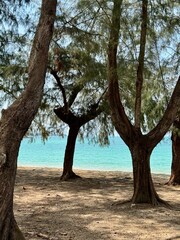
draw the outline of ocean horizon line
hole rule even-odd
[[[101,147],[97,145],[89,144],[87,140],[84,143],[77,141],[75,151],[73,169],[81,169],[99,171],[121,171],[132,172],[132,160],[130,152],[128,148],[119,136],[115,136],[110,141],[110,145]],[[29,139],[26,138],[22,141],[19,153],[18,160],[18,166],[43,167],[57,168],[61,169],[63,166],[64,155],[66,144],[67,138],[61,138],[57,136],[53,136],[44,144],[39,136],[35,142],[29,142]],[[172,156],[171,143],[170,138],[165,138],[165,140],[161,141],[158,145],[154,150],[151,156],[151,172],[161,174],[170,174],[171,170],[171,162]]]

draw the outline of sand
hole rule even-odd
[[[59,179],[61,170],[46,168],[26,168],[20,167],[18,169],[14,197],[14,208],[15,216],[19,226],[27,240],[39,240],[43,239],[56,240],[121,240],[125,239],[132,240],[142,239],[153,240],[161,240],[180,239],[180,211],[169,209],[163,207],[153,208],[147,205],[140,206],[127,204],[117,204],[120,202],[131,198],[133,191],[132,173],[120,172],[88,171],[76,170],[75,172],[83,177],[74,181],[62,182]],[[167,181],[169,176],[165,175],[153,175],[155,187],[160,197],[167,201],[174,207],[180,207],[180,186],[167,186],[163,184]]]

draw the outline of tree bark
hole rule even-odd
[[[14,218],[13,211],[13,195],[15,180],[17,159],[19,146],[19,142],[14,138],[14,143],[13,141],[10,147],[10,140],[8,146],[9,148],[5,156],[4,151],[1,151],[1,160],[0,179],[0,239],[17,240],[17,239],[21,240],[24,239],[24,238],[20,231]],[[1,144],[1,148],[2,146],[6,149],[5,144],[4,144]],[[0,142],[2,143],[1,140],[3,138],[0,138]],[[18,236],[18,238],[15,237]]]
[[[80,178],[80,176],[76,175],[73,171],[73,162],[75,149],[76,141],[80,127],[81,126],[75,125],[70,125],[69,128],[69,130],[67,142],[64,159],[63,172],[61,178],[61,180],[67,180],[71,179]]]
[[[135,109],[135,127],[136,129],[140,129],[141,121],[141,104],[142,100],[141,96],[142,94],[142,90],[144,79],[143,72],[144,74],[144,65],[145,49],[146,45],[147,27],[148,18],[147,9],[148,1],[146,0],[144,0],[142,4],[142,18],[141,29],[140,46],[140,50],[138,60],[137,76],[136,83],[136,90]]]
[[[150,165],[150,157],[152,150],[152,149],[147,147],[146,142],[145,136],[141,136],[140,141],[138,142],[134,142],[133,147],[130,149],[132,157],[133,165],[134,191],[132,199],[132,203],[136,204],[141,203],[147,203],[156,206],[163,202],[159,197],[154,187],[154,185],[152,179]]]
[[[49,45],[52,37],[57,1],[55,0],[50,1],[46,0],[42,1],[41,15],[34,39],[29,61],[29,76],[28,83],[24,91],[16,101],[7,109],[2,111],[2,117],[0,123],[0,239],[5,240],[25,240],[15,220],[13,212],[13,196],[17,165],[17,160],[20,144],[23,137],[27,131],[39,107],[42,96],[48,59],[48,55]]]
[[[109,83],[108,91],[109,93],[109,99],[111,114],[112,120],[116,130],[127,145],[131,144],[131,139],[132,135],[133,127],[126,114],[122,103],[120,99],[121,99],[120,93],[119,90],[118,78],[117,67],[117,50],[119,38],[120,24],[121,10],[122,0],[116,0],[118,1],[114,1],[114,5],[112,15],[112,22],[110,32],[109,44],[108,49],[108,71],[107,71]]]
[[[180,185],[180,120],[178,117],[174,123],[174,131],[173,129],[171,138],[172,142],[172,160],[171,171],[171,175],[169,180],[167,184],[170,185]]]

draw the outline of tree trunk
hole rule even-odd
[[[134,187],[134,193],[132,199],[132,203],[136,204],[139,203],[147,203],[151,204],[155,206],[161,204],[159,203],[163,202],[159,197],[154,187],[154,186],[151,175],[150,162],[150,156],[152,152],[152,149],[148,148],[141,140],[141,144],[135,143],[134,143],[132,149],[131,147],[131,152],[133,164]]]
[[[17,158],[19,146],[19,144],[16,140],[10,147],[8,153],[8,158],[9,160],[7,164],[6,163],[1,167],[0,176],[0,229],[0,239],[6,240],[23,240],[25,239],[18,226],[15,220],[13,212],[13,195],[15,182],[16,170]],[[1,154],[1,161],[3,157],[3,154]]]
[[[172,160],[171,171],[171,175],[169,180],[167,184],[170,185],[180,185],[180,122],[179,118],[177,122],[176,120],[175,129],[176,127],[175,131],[172,131],[172,138],[171,136],[172,144]]]
[[[76,175],[73,171],[73,162],[75,147],[76,141],[80,127],[81,126],[75,125],[70,125],[69,128],[69,130],[67,142],[64,159],[63,174],[62,172],[61,180],[67,180],[71,179],[80,178],[80,176]]]
[[[53,0],[51,2],[47,0],[43,0],[42,3],[41,14],[34,40],[29,61],[29,78],[28,83],[24,91],[16,101],[6,110],[2,110],[2,117],[0,123],[0,240],[25,240],[15,220],[13,212],[13,197],[16,173],[17,165],[17,160],[20,144],[23,137],[27,131],[37,111],[41,101],[48,59],[48,55],[49,45],[52,37],[57,1]]]
[[[81,177],[77,175],[72,171],[73,166],[73,162],[75,147],[76,141],[80,127],[82,126],[91,120],[97,117],[102,111],[102,109],[98,106],[99,102],[98,104],[92,105],[88,111],[80,116],[76,116],[69,108],[67,113],[65,106],[54,109],[54,111],[58,118],[62,120],[64,122],[69,125],[69,130],[64,159],[63,174],[62,172],[61,180],[65,180],[79,178]],[[57,74],[56,76],[55,74],[56,78],[58,78]]]

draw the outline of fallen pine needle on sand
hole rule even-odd
[[[121,240],[125,239],[130,240],[146,239],[147,240],[161,240],[180,239],[180,211],[172,210],[162,207],[153,208],[149,206],[145,205],[138,206],[129,204],[115,204],[131,198],[133,193],[133,184],[132,173],[125,172],[77,170],[74,172],[83,178],[64,182],[60,181],[61,170],[58,169],[44,168],[18,167],[14,197],[14,213],[19,226],[27,240],[38,240],[42,239],[57,240]],[[180,186],[169,186],[163,185],[167,182],[169,175],[153,174],[153,178],[156,189],[160,197],[167,201],[174,207],[180,207]]]

